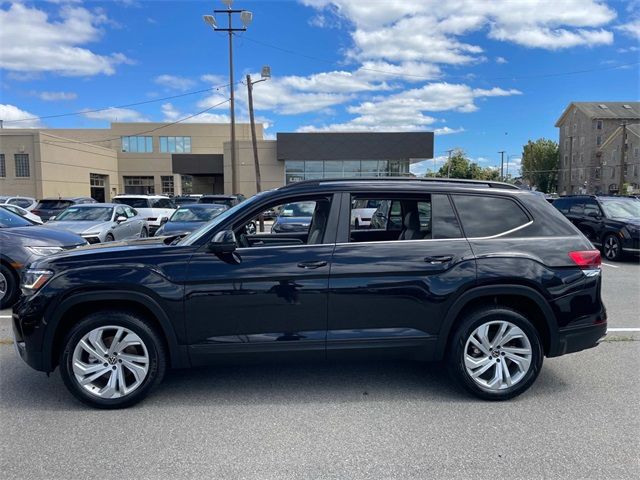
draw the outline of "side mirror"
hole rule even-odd
[[[160,223],[162,225],[163,225],[168,222],[169,218],[167,217],[162,217]]]
[[[127,221],[127,217],[123,216],[118,216],[116,219],[116,223],[118,223],[119,224],[124,222]]]
[[[232,253],[236,250],[237,246],[236,237],[232,230],[224,230],[215,234],[208,244],[208,248],[210,252],[218,254],[228,254]]]

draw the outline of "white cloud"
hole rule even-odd
[[[640,40],[640,18],[636,19],[621,25],[617,26],[616,29],[624,33],[629,36],[634,38]]]
[[[165,74],[159,76],[154,79],[154,82],[157,84],[173,90],[187,91],[195,85],[195,81],[191,79],[184,77],[172,75]]]
[[[77,98],[77,94],[73,92],[64,92],[62,91],[58,92],[54,92],[44,91],[37,94],[39,98],[45,101],[65,101],[74,100]]]
[[[595,30],[578,29],[574,31],[570,31],[565,29],[554,29],[535,26],[519,26],[516,25],[502,28],[496,27],[491,30],[489,36],[494,39],[511,41],[527,47],[534,47],[552,50],[568,48],[583,45],[608,45],[613,43],[613,34],[609,31],[603,29]]]
[[[60,20],[51,20],[45,11],[19,3],[11,3],[8,9],[0,8],[0,44],[2,48],[0,55],[0,67],[9,70],[21,72],[54,72],[69,76],[89,76],[99,74],[112,75],[115,71],[115,65],[131,62],[123,53],[112,53],[105,56],[79,46],[98,40],[102,34],[100,26],[109,22],[105,14],[73,5],[63,4],[59,11]]]
[[[39,128],[43,127],[42,123],[37,119],[21,121],[16,121],[14,120],[30,119],[36,116],[30,112],[21,109],[13,105],[7,104],[0,104],[0,119],[3,119],[3,128]]]
[[[495,62],[499,64],[504,64],[508,63],[507,59],[501,56],[499,56],[495,58]]]
[[[460,133],[465,131],[465,129],[461,127],[459,128],[452,128],[448,127],[443,127],[437,128],[433,131],[435,135],[444,135]]]
[[[102,120],[112,122],[149,122],[150,120],[138,111],[130,109],[113,107],[96,112],[87,112],[83,113],[83,116],[89,119],[96,120]]]

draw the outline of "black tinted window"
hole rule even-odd
[[[455,215],[448,196],[435,194],[432,197],[432,215],[433,231],[432,238],[437,239],[454,238],[458,238],[462,236],[458,220]]]
[[[72,205],[72,201],[62,200],[41,200],[36,207],[36,209],[46,209],[44,210],[53,209],[64,209]]]
[[[468,195],[454,195],[453,199],[467,237],[484,237],[497,235],[528,223],[529,219],[515,201],[507,198],[486,196]]]
[[[584,214],[584,203],[580,202],[575,202],[570,206],[569,211],[570,214],[575,214],[580,215]]]
[[[562,198],[558,199],[557,199],[553,202],[553,206],[559,210],[561,212],[565,214],[568,213],[571,206],[574,202],[572,199]]]

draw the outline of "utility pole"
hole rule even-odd
[[[454,149],[449,149],[451,150],[447,150],[448,154],[448,163],[447,178],[450,178],[451,168],[451,154],[453,150]]]
[[[624,183],[625,178],[624,177],[624,169],[626,162],[627,133],[627,123],[623,122],[620,126],[622,127],[622,140],[621,155],[620,170],[618,191],[618,195],[623,195]]]
[[[203,16],[204,21],[216,31],[223,31],[228,33],[229,55],[229,72],[230,104],[231,163],[231,172],[232,194],[239,193],[238,177],[237,173],[235,123],[235,109],[234,86],[235,88],[233,65],[233,36],[235,31],[246,31],[248,26],[252,20],[252,13],[245,10],[232,9],[231,6],[234,0],[222,0],[227,7],[225,10],[214,10],[214,14],[221,13],[228,15],[228,28],[219,28],[214,16],[208,15]],[[242,28],[232,28],[232,14],[239,13],[243,26]]]
[[[498,153],[502,154],[501,155],[501,159],[500,176],[500,180],[503,181],[504,181],[504,155],[505,151],[499,151]]]

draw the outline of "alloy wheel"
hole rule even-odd
[[[615,237],[610,235],[605,239],[604,248],[604,253],[606,258],[610,260],[617,258],[619,251],[620,246],[618,241]]]
[[[90,393],[98,397],[106,399],[120,398],[129,394],[141,386],[148,375],[150,361],[148,350],[140,336],[125,327],[109,325],[96,328],[85,334],[77,344],[74,350],[72,360],[73,373],[78,384]]]
[[[532,356],[532,349],[530,340],[521,328],[508,321],[492,321],[483,324],[476,328],[469,337],[464,347],[464,363],[466,371],[470,378],[481,388],[488,391],[497,391],[509,388],[517,384],[525,377],[531,366]]]
[[[0,300],[4,299],[7,293],[8,288],[8,284],[7,280],[5,276],[1,271],[0,274]]]

